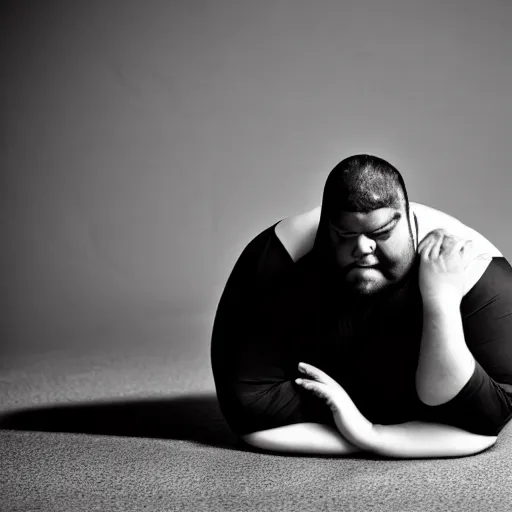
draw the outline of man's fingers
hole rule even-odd
[[[298,366],[299,370],[300,371],[309,377],[324,383],[328,383],[331,379],[326,373],[319,369],[309,364],[301,362]]]
[[[470,252],[473,248],[473,241],[452,234],[443,229],[436,229],[427,234],[422,240],[418,246],[418,252],[424,260],[437,260],[441,254],[446,254],[456,252]]]
[[[422,245],[418,249],[418,254],[419,252],[421,258],[425,260],[428,260],[432,249],[437,240],[437,238],[433,236],[429,236],[429,237],[424,239],[421,243]]]
[[[419,242],[417,250],[418,253],[422,253],[426,245],[430,244],[432,241],[432,236],[429,234],[428,234]]]
[[[430,232],[422,239],[418,245],[418,252],[423,256],[428,258],[429,253],[433,245],[440,239],[442,240],[444,235],[444,231],[439,229],[438,230],[434,230]]]
[[[321,377],[320,376],[320,372],[322,372],[317,368],[309,364],[302,362],[300,362],[298,366],[299,371],[310,377],[317,378]]]
[[[435,240],[430,249],[430,251],[427,257],[430,259],[437,259],[439,256],[439,254],[444,243],[446,239],[447,238],[443,235],[439,235]]]
[[[330,407],[333,412],[336,412],[336,406],[331,393],[327,385],[321,382],[305,379],[298,378],[295,382],[299,385],[305,389],[309,391],[319,398],[325,401],[328,406]]]
[[[322,387],[326,385],[325,384],[315,381],[301,378],[297,378],[295,382],[302,387],[314,393],[315,395],[324,397],[327,391]]]

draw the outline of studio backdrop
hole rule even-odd
[[[510,37],[512,4],[504,0],[387,0],[273,1],[208,0],[94,1],[80,2],[39,0],[3,2],[0,18],[0,97],[1,341],[3,349],[34,350],[43,347],[162,341],[178,352],[185,339],[197,339],[206,352],[215,310],[227,278],[241,251],[253,237],[277,220],[320,205],[324,181],[335,163],[352,154],[366,152],[385,158],[402,171],[411,199],[445,211],[483,233],[509,258],[512,253],[510,232],[512,176],[509,154],[512,129],[512,47]]]

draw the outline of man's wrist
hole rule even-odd
[[[380,433],[377,425],[374,424],[365,419],[363,423],[359,424],[357,430],[357,434],[350,435],[349,433],[338,427],[340,433],[347,441],[365,451],[373,452],[379,444],[379,437]]]
[[[423,298],[423,307],[424,311],[431,313],[436,314],[442,313],[447,311],[451,311],[455,308],[459,309],[461,303],[462,297],[455,293],[446,293],[435,296],[432,296],[427,298]]]
[[[383,443],[383,437],[387,433],[382,429],[383,425],[377,424],[372,424],[372,427],[366,433],[365,437],[364,450],[368,452],[374,453],[378,453],[380,448]]]

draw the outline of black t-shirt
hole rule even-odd
[[[411,273],[408,284],[394,300],[385,301],[364,315],[343,296],[333,298],[322,290],[308,254],[295,263],[274,232],[276,223],[255,237],[242,252],[228,280],[218,306],[212,333],[212,366],[220,407],[231,429],[239,435],[289,424],[307,422],[334,424],[330,410],[323,402],[295,384],[294,379],[300,376],[297,366],[300,361],[309,363],[323,370],[341,384],[364,416],[376,424],[394,424],[414,420],[429,419],[425,406],[420,402],[415,390],[415,377],[422,332],[422,301],[417,279],[417,264]],[[512,268],[504,257],[493,259],[480,279],[462,300],[460,308],[466,342],[475,359],[488,375],[498,383],[512,385]]]

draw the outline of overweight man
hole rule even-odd
[[[416,203],[412,209],[401,174],[388,162],[372,155],[355,155],[340,162],[327,177],[318,223],[279,222],[264,230],[247,245],[235,265],[219,302],[212,333],[212,366],[219,404],[229,426],[247,446],[273,452],[327,455],[345,455],[356,452],[369,452],[384,456],[403,458],[464,456],[478,453],[492,446],[512,415],[512,266],[483,236],[447,215]]]

